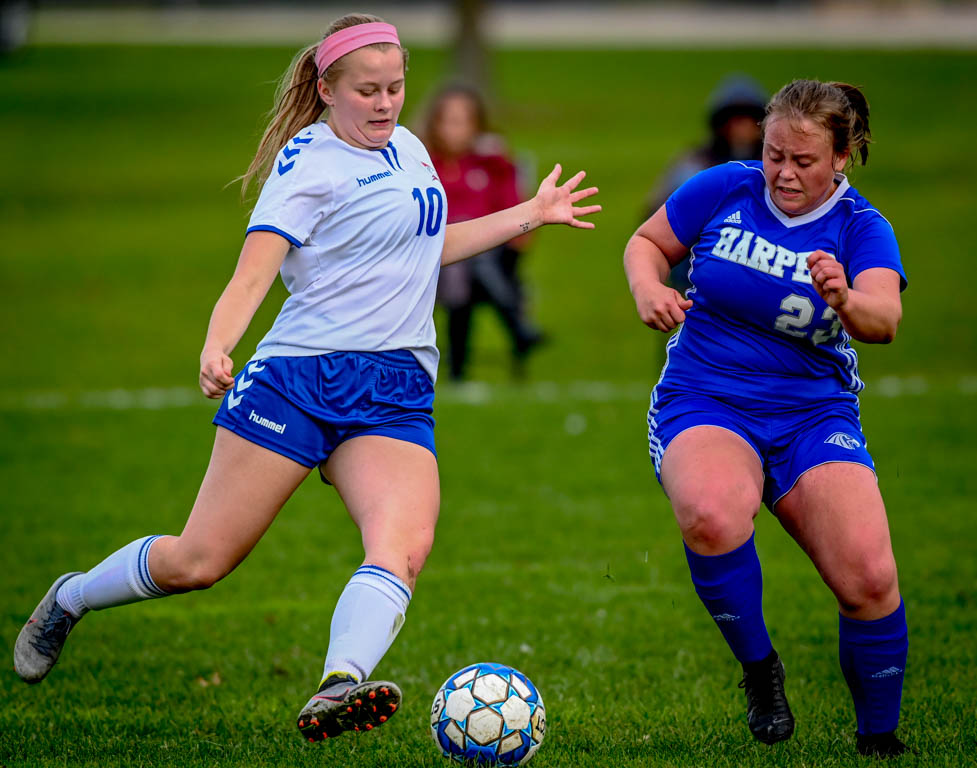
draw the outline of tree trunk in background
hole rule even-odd
[[[460,79],[476,87],[487,97],[491,98],[491,86],[488,62],[488,54],[484,32],[484,22],[486,6],[485,0],[455,0],[456,18],[456,32],[453,56],[454,70],[452,79]]]

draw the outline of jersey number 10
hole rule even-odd
[[[434,187],[428,187],[426,191],[426,201],[425,194],[418,188],[413,188],[412,197],[417,201],[419,208],[419,220],[415,236],[420,236],[423,230],[429,236],[435,236],[440,230],[444,212],[444,207],[442,195],[439,189]]]

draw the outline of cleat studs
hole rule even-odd
[[[298,724],[299,728],[304,728],[305,724],[304,720],[299,720]]]
[[[360,730],[359,726],[355,726],[354,729],[354,730],[358,732]]]
[[[313,719],[311,720],[310,721],[310,725],[317,726],[319,725],[319,721],[317,719]]]
[[[380,691],[384,696],[389,695],[389,689],[385,687],[384,687],[380,689]]]
[[[391,712],[392,712],[396,711],[397,707],[397,705],[392,703],[389,706]]]
[[[374,726],[371,724],[366,724],[366,730],[372,730]]]
[[[352,706],[348,706],[347,708],[347,712],[350,713],[353,711],[353,707]]]
[[[376,698],[376,692],[372,691],[370,691],[368,696],[371,700]]]
[[[309,737],[308,740],[310,742],[315,742],[315,739],[313,737]]]
[[[377,712],[377,707],[373,705],[372,710],[374,713]]]
[[[360,699],[356,699],[354,703],[356,705],[355,706],[359,707],[362,706],[362,700]]]
[[[379,718],[379,720],[381,723],[386,722],[387,718],[385,715],[381,715]]]

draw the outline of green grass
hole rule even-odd
[[[527,266],[537,315],[554,340],[531,361],[530,380],[553,382],[552,389],[507,384],[506,345],[494,319],[476,327],[473,375],[492,384],[488,402],[466,405],[462,393],[442,386],[436,414],[443,497],[438,539],[403,631],[377,672],[402,684],[407,700],[400,714],[376,734],[313,747],[298,740],[291,721],[318,678],[333,603],[361,556],[357,534],[333,492],[314,479],[303,485],[244,566],[208,592],[91,615],[75,632],[62,662],[43,685],[26,688],[11,671],[0,676],[0,766],[441,766],[425,729],[428,706],[438,685],[455,669],[478,659],[508,662],[530,675],[546,699],[550,730],[535,766],[854,766],[853,715],[836,659],[837,611],[811,565],[766,512],[757,519],[768,622],[788,668],[788,689],[800,725],[792,742],[770,749],[752,742],[744,725],[738,670],[691,588],[677,530],[647,460],[644,414],[664,342],[637,322],[620,266],[622,246],[635,227],[645,193],[672,153],[697,139],[705,95],[729,68],[753,73],[770,89],[795,76],[847,79],[867,87],[878,144],[853,182],[894,222],[910,279],[903,327],[895,345],[860,349],[869,388],[861,406],[886,501],[912,631],[901,733],[920,753],[899,763],[951,767],[975,763],[977,564],[973,556],[977,407],[958,382],[977,373],[971,243],[974,102],[964,96],[977,73],[974,54],[816,51],[766,52],[512,52],[497,54],[498,120],[515,147],[535,152],[541,170],[556,160],[589,170],[605,208],[595,232],[539,232]],[[0,645],[9,650],[25,616],[55,574],[88,566],[137,535],[179,531],[210,454],[212,406],[122,411],[83,405],[85,391],[192,386],[207,317],[234,264],[247,214],[228,182],[247,165],[276,76],[292,52],[268,48],[43,47],[0,62],[0,227],[0,325],[0,519],[5,533]],[[417,49],[412,57],[408,109],[431,87],[445,56]],[[888,399],[870,385],[888,374],[925,377],[927,392]],[[234,358],[245,361],[285,295],[277,285]],[[26,397],[60,392],[78,407],[25,408]],[[608,397],[581,395],[580,381],[609,382]]]

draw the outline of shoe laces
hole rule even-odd
[[[75,624],[75,619],[58,605],[56,604],[41,625],[37,634],[31,639],[29,644],[40,653],[49,658],[55,658],[63,645],[67,635]]]
[[[779,672],[779,665],[775,662],[767,668],[761,671],[744,672],[743,678],[737,686],[745,690],[753,705],[763,710],[786,708],[787,702],[784,685],[784,678]]]

